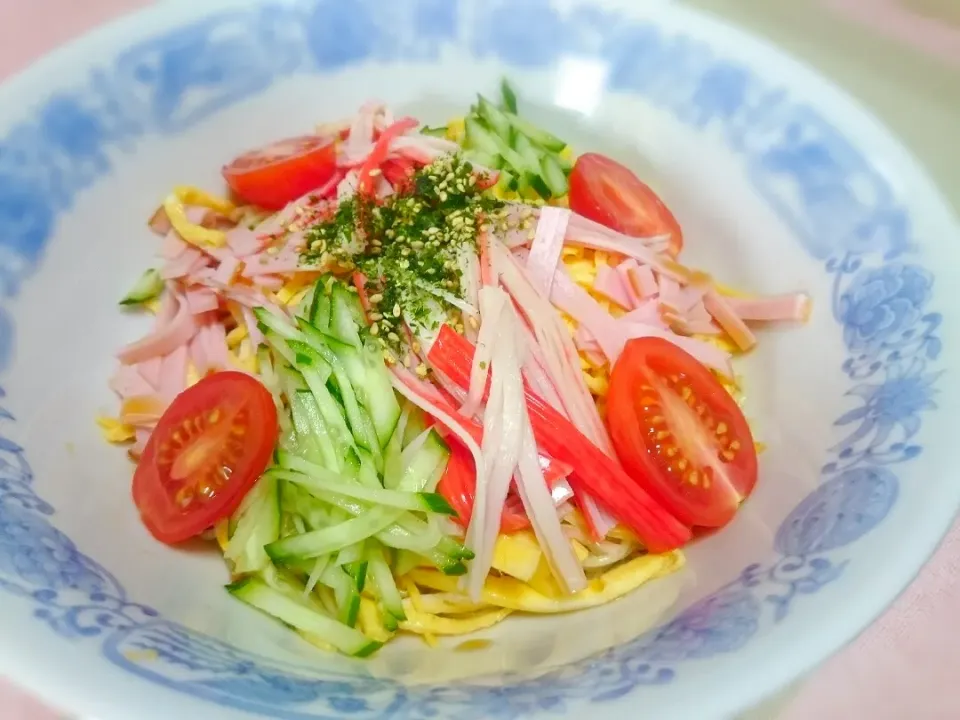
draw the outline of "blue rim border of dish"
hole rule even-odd
[[[916,440],[924,414],[934,409],[941,316],[930,309],[934,276],[911,258],[910,218],[883,177],[816,110],[757,77],[746,66],[715,55],[707,43],[600,7],[579,6],[563,14],[543,0],[515,3],[499,0],[476,6],[444,0],[404,0],[386,7],[375,0],[318,0],[224,12],[144,40],[92,72],[87,85],[52,95],[0,143],[0,370],[12,361],[14,322],[4,307],[39,264],[61,214],[68,211],[79,193],[112,172],[114,151],[130,151],[146,133],[174,134],[292,74],[335,71],[363,61],[433,61],[445,46],[460,41],[478,57],[493,55],[508,65],[533,69],[550,65],[563,52],[600,57],[609,64],[608,90],[641,97],[685,125],[719,135],[743,161],[754,187],[833,278],[831,309],[841,328],[853,407],[834,422],[843,438],[830,449],[820,485],[789,514],[774,537],[775,561],[748,567],[732,582],[683,611],[670,623],[636,640],[537,678],[503,677],[501,686],[405,688],[394,681],[343,675],[321,680],[305,676],[305,670],[246,653],[161,618],[155,610],[131,601],[119,581],[80,550],[49,521],[55,510],[34,492],[32,471],[20,445],[0,435],[0,588],[34,602],[34,615],[67,639],[96,638],[107,660],[148,680],[215,703],[278,718],[377,717],[514,717],[539,711],[561,711],[571,702],[619,699],[641,685],[670,683],[683,663],[742,648],[764,624],[782,621],[796,599],[840,578],[846,565],[829,557],[881,523],[897,499],[898,479],[892,468],[923,452]],[[15,420],[0,408],[0,419]]]

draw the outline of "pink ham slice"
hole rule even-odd
[[[177,258],[190,248],[189,244],[182,240],[180,236],[173,229],[165,235],[160,247],[160,256],[167,261],[171,261]]]
[[[744,321],[773,322],[784,321],[805,322],[809,317],[811,306],[810,297],[804,293],[789,294],[773,296],[744,298],[730,297],[725,298],[727,303],[734,312]]]
[[[162,363],[162,357],[155,357],[140,363],[135,366],[138,371],[151,386],[155,389],[159,388]]]
[[[159,392],[160,396],[169,401],[185,390],[188,358],[188,344],[182,344],[169,353],[163,360],[161,372]]]
[[[692,355],[703,364],[722,373],[727,377],[732,377],[729,354],[707,342],[679,335],[661,327],[615,318],[608,313],[582,288],[572,281],[563,268],[559,267],[550,300],[556,307],[566,312],[589,331],[593,336],[611,364],[615,363],[628,340],[637,337],[660,337],[666,339]]]
[[[748,351],[756,345],[757,339],[753,333],[725,298],[714,289],[709,289],[704,296],[704,304],[707,310],[736,345],[744,352]]]
[[[140,395],[149,395],[154,393],[156,389],[139,371],[137,367],[129,365],[121,365],[114,373],[109,382],[110,388],[122,398]]]
[[[624,309],[635,307],[634,299],[629,294],[623,279],[616,269],[602,263],[597,269],[597,274],[593,286],[595,292]]]
[[[140,363],[158,356],[166,356],[178,348],[186,345],[192,338],[197,331],[196,321],[185,300],[175,297],[173,301],[176,305],[175,315],[171,319],[149,335],[121,349],[117,354],[118,359],[123,363],[129,365]]]
[[[166,262],[160,269],[161,277],[166,280],[172,280],[181,278],[194,273],[204,268],[208,265],[208,258],[200,251],[192,247],[188,247],[179,255],[175,258]]]
[[[567,209],[547,206],[541,209],[535,235],[526,264],[527,273],[531,282],[542,295],[549,297],[563,247],[565,234],[571,213]]]
[[[627,307],[638,307],[646,299],[659,293],[659,287],[656,277],[649,266],[640,264],[634,258],[629,258],[617,266],[616,270],[622,279],[628,294],[633,304]]]
[[[212,279],[225,286],[232,283],[241,269],[241,262],[237,257],[229,256],[223,259],[211,275]]]
[[[212,289],[201,287],[188,289],[185,294],[186,302],[192,314],[197,315],[218,309],[219,304],[218,297]]]

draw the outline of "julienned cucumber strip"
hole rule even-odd
[[[442,533],[437,527],[419,520],[407,511],[382,506],[370,509],[358,502],[338,493],[325,493],[323,500],[334,504],[355,517],[337,525],[285,538],[264,548],[273,561],[279,562],[316,557],[340,550],[372,536],[387,546],[414,551],[428,557],[442,570],[455,566],[465,557],[463,547],[451,538],[445,541]]]
[[[496,186],[501,192],[507,192],[516,191],[518,187],[516,176],[504,168],[500,172]]]
[[[477,113],[492,130],[502,138],[507,138],[510,132],[511,124],[505,113],[484,97],[478,95]]]
[[[310,368],[327,366],[331,368],[339,390],[353,437],[358,445],[372,452],[376,459],[380,454],[379,442],[369,415],[360,407],[351,382],[340,360],[325,346],[317,347],[310,343],[297,340],[288,340],[287,344],[296,353],[298,365],[306,365]],[[303,368],[304,376],[310,385],[307,368]]]
[[[155,269],[151,268],[144,272],[131,289],[120,301],[119,305],[137,305],[158,297],[164,288],[164,281],[159,272]]]
[[[318,582],[330,563],[330,556],[321,556],[315,559],[314,564],[305,586],[304,592],[308,595],[312,593]]]
[[[432,428],[428,434],[420,449],[407,465],[397,485],[397,489],[413,492],[433,492],[439,479],[438,468],[445,467],[449,454],[449,447]]]
[[[233,573],[239,575],[260,572],[270,563],[264,546],[278,540],[280,532],[280,489],[275,478],[264,476],[259,479],[250,493],[251,501],[244,504],[242,511],[238,512],[235,529],[224,552],[225,558],[233,562]]]
[[[261,380],[266,388],[271,392],[277,412],[278,420],[281,437],[289,434],[291,430],[291,418],[285,410],[283,399],[283,387],[274,360],[274,355],[267,344],[260,344],[256,350],[257,364]]]
[[[333,589],[338,609],[338,621],[350,627],[355,627],[360,605],[360,596],[354,578],[347,574],[341,566],[335,565],[328,565],[320,577],[320,582]]]
[[[539,174],[529,173],[524,176],[527,185],[543,199],[548,200],[553,196],[551,189]]]
[[[540,163],[542,152],[537,150],[529,139],[525,135],[519,134],[515,137],[512,146],[523,159],[527,168],[535,168],[538,173],[540,169]]]
[[[421,134],[433,137],[445,138],[447,131],[447,126],[442,126],[434,128],[424,126],[420,131]]]
[[[347,655],[358,657],[367,657],[381,647],[382,643],[372,641],[361,632],[329,617],[315,604],[292,598],[268,585],[261,579],[251,577],[227,586],[227,590],[235,597],[294,628],[323,640]]]
[[[299,390],[294,393],[290,400],[294,421],[298,434],[303,436],[303,441],[308,444],[306,454],[311,461],[320,462],[329,470],[336,471],[340,468],[342,456],[338,451],[337,444],[322,416],[312,392],[308,390]],[[315,447],[320,457],[316,461],[309,457],[311,447]]]
[[[362,594],[366,585],[368,570],[368,563],[365,558],[365,554],[362,542],[359,546],[364,559],[353,563],[346,567],[348,573],[354,578],[357,592]]]
[[[500,154],[501,145],[505,145],[502,140],[486,128],[478,118],[468,116],[465,120],[465,147],[470,150],[473,150],[485,153],[489,155],[495,155]]]
[[[383,486],[389,489],[394,489],[399,483],[403,473],[402,450],[404,446],[404,436],[410,418],[412,406],[408,403],[404,403],[401,414],[388,443],[384,449],[384,455]]]
[[[364,541],[359,541],[343,548],[337,553],[334,560],[334,564],[338,566],[344,566],[349,567],[357,563],[363,558],[363,549]]]
[[[492,154],[478,150],[466,150],[463,154],[466,159],[475,165],[482,166],[491,169],[500,169],[504,164],[503,158],[496,154]]]
[[[556,196],[561,196],[566,194],[568,190],[568,184],[566,174],[560,164],[554,156],[550,155],[545,155],[541,160],[541,177],[548,187],[551,193]]]
[[[390,568],[386,561],[383,548],[374,541],[370,541],[368,545],[366,557],[368,565],[368,573],[384,612],[389,614],[396,621],[402,621],[406,619],[401,597]]]
[[[395,550],[394,572],[396,577],[401,577],[422,564],[421,556],[414,552],[403,550]]]
[[[284,561],[290,559],[315,557],[338,551],[372,536],[377,535],[394,524],[404,511],[393,508],[377,507],[360,513],[344,522],[321,528],[305,534],[288,537],[267,546],[265,550],[274,561]]]
[[[328,430],[338,458],[344,459],[352,452],[355,440],[343,415],[343,410],[332,395],[326,385],[326,378],[316,367],[319,356],[312,358],[314,362],[313,366],[303,365],[299,368],[319,408],[321,418]],[[304,346],[298,346],[302,351]]]
[[[357,455],[359,463],[359,467],[356,475],[356,479],[361,485],[378,490],[383,489],[384,486],[378,473],[374,459],[371,454],[362,449],[358,448]]]
[[[362,345],[358,329],[365,321],[363,311],[358,295],[341,282],[336,282],[332,284],[331,295],[331,306],[330,333],[341,341],[358,348]]]
[[[372,488],[357,483],[346,481],[336,473],[302,459],[292,457],[286,465],[293,470],[272,469],[267,472],[268,476],[294,483],[317,493],[336,492],[374,504],[406,510],[429,512],[446,515],[454,515],[455,511],[439,493],[412,492]]]
[[[505,77],[501,82],[501,86],[500,88],[503,108],[509,113],[516,114],[517,112],[517,99],[514,90]]]
[[[373,344],[369,343],[358,348],[329,335],[301,319],[298,323],[298,327],[310,345],[326,359],[336,372],[336,362],[340,361],[359,404],[366,409],[375,430],[377,447],[381,448],[386,445],[399,418],[400,408],[380,351]],[[379,451],[373,451],[375,459],[379,455]],[[358,438],[358,444],[365,447]]]
[[[550,152],[557,153],[561,152],[567,145],[563,140],[540,128],[513,113],[505,113],[505,116],[512,127],[521,135],[527,138],[537,145]]]

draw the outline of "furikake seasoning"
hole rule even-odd
[[[333,262],[344,270],[357,269],[366,276],[371,307],[369,332],[390,351],[401,357],[401,329],[404,322],[416,332],[420,329],[433,330],[447,316],[459,316],[449,298],[463,299],[460,256],[466,248],[476,253],[478,236],[485,224],[499,217],[503,203],[485,194],[478,185],[477,176],[471,164],[459,155],[445,155],[413,174],[407,184],[382,201],[358,194],[341,202],[332,218],[315,225],[306,233],[307,245],[302,257],[304,264],[328,265]]]

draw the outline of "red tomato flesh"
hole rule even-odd
[[[640,338],[629,341],[612,369],[607,402],[607,417],[612,440],[620,460],[631,475],[641,481],[648,492],[682,522],[691,526],[721,527],[732,519],[741,501],[751,492],[757,481],[757,456],[750,429],[738,405],[708,369],[687,353],[662,338]]]
[[[210,375],[178,395],[164,413],[145,448],[133,477],[133,497],[145,526],[158,540],[170,544],[181,542],[202,533],[220,519],[230,515],[270,462],[278,434],[276,409],[271,395],[258,380],[244,373],[227,371]]]
[[[601,154],[587,153],[578,158],[569,177],[569,196],[570,208],[575,212],[614,230],[633,237],[669,236],[669,252],[676,257],[683,246],[682,229],[673,214],[650,187],[645,184],[628,168]]]
[[[307,135],[282,140],[260,149],[250,151],[238,157],[222,169],[222,174],[232,191],[244,201],[269,210],[280,210],[287,204],[326,183],[336,172],[336,137]]]

